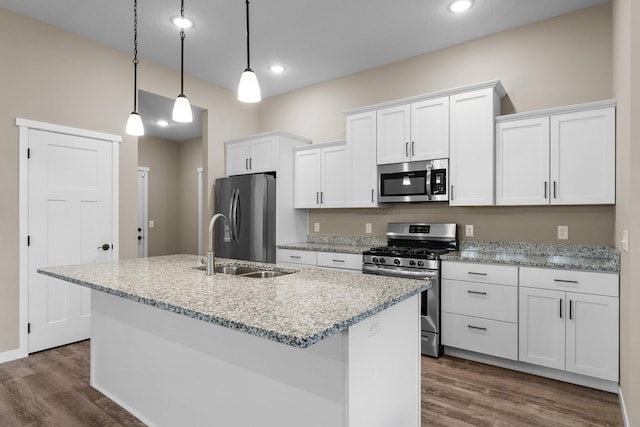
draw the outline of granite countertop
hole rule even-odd
[[[280,249],[287,249],[313,251],[342,253],[357,254],[361,255],[363,251],[371,249],[373,247],[385,246],[388,243],[386,237],[353,236],[331,235],[309,235],[307,242],[281,244],[277,246]]]
[[[460,245],[459,251],[442,255],[440,259],[448,261],[476,262],[483,263],[505,264],[536,267],[555,268],[613,273],[620,273],[620,255],[616,249],[604,246],[548,244],[542,244],[511,242],[462,241]]]
[[[297,347],[304,348],[314,344],[430,287],[428,281],[338,272],[307,268],[295,269],[268,264],[216,258],[216,266],[237,265],[292,272],[279,277],[262,279],[220,274],[208,276],[202,271],[193,268],[201,265],[201,257],[192,255],[173,255],[157,257],[132,259],[114,262],[43,268],[37,272],[117,296]]]

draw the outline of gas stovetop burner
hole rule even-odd
[[[437,259],[442,254],[449,252],[451,249],[437,248],[405,247],[393,246],[384,246],[382,247],[375,247],[366,252],[367,254],[383,256],[409,257],[414,258],[420,258]]]

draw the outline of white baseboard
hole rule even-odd
[[[500,358],[483,354],[445,346],[445,354],[482,363],[531,374],[601,390],[617,394],[619,391],[618,383],[611,381],[587,376],[545,367],[534,365],[528,363]]]
[[[618,394],[620,405],[621,410],[624,424],[625,427],[631,427],[630,425],[625,403],[622,390],[621,388],[618,388]]]
[[[15,349],[17,350],[13,350],[5,352],[0,353],[0,364],[3,363],[23,358],[28,356],[28,352],[21,350],[23,349]]]

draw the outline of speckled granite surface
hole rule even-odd
[[[200,257],[191,255],[174,255],[73,266],[51,267],[37,271],[44,274],[117,296],[297,347],[307,347],[371,316],[428,288],[430,284],[425,281],[329,271],[310,268],[293,269],[266,264],[216,258],[216,265],[238,265],[256,267],[267,270],[291,271],[295,273],[274,278],[261,279],[221,274],[206,276],[204,271],[192,268],[200,265]]]
[[[359,254],[374,247],[387,245],[386,237],[351,236],[333,235],[308,235],[308,242],[289,243],[276,246],[281,249],[288,249],[314,251]]]
[[[506,264],[541,267],[619,273],[620,269],[620,255],[616,249],[604,246],[545,244],[506,242],[462,241],[458,252],[449,253],[441,256],[442,260]]]

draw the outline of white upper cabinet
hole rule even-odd
[[[247,140],[236,142],[230,142],[226,143],[226,176],[268,172],[276,171],[276,137],[272,135],[267,135],[251,140]]]
[[[609,107],[593,110],[581,111],[551,116],[551,178],[553,189],[552,204],[615,204],[615,107]]]
[[[496,128],[496,205],[542,205],[549,204],[549,117],[544,117],[498,123]]]
[[[381,109],[377,111],[377,164],[386,164],[444,158],[449,158],[449,97],[447,96]]]
[[[495,118],[500,111],[500,101],[501,95],[495,87],[491,87],[453,95],[450,99],[450,206],[485,206],[494,204],[494,172],[495,152],[494,148]]]
[[[347,207],[377,207],[378,191],[376,155],[376,110],[357,114],[348,115],[346,119],[347,149],[347,179],[346,183],[347,193]]]
[[[295,208],[328,208],[345,207],[347,194],[346,182],[346,143],[339,143],[323,144],[322,147],[297,149],[295,153]]]
[[[594,103],[500,117],[496,126],[496,205],[592,204],[615,204],[615,108],[610,100],[599,103]]]

